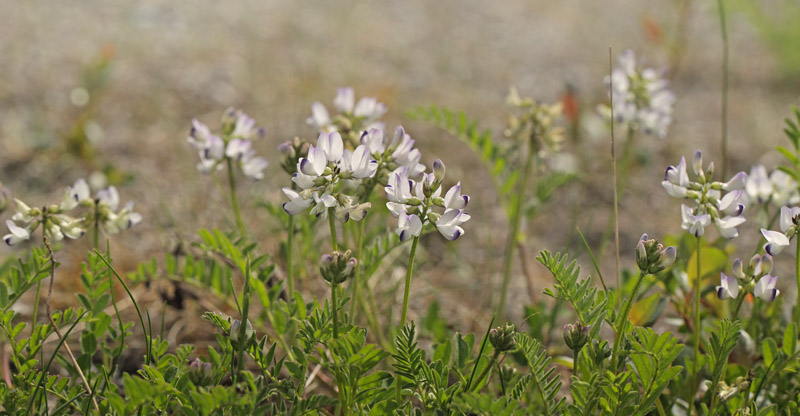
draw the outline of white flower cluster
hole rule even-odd
[[[444,164],[438,159],[433,163],[433,173],[423,173],[418,182],[409,178],[407,169],[401,169],[390,175],[388,184],[385,189],[388,200],[387,205],[392,215],[398,218],[398,227],[396,231],[402,241],[419,236],[425,223],[433,223],[441,234],[447,239],[452,241],[464,234],[462,224],[470,219],[470,215],[464,210],[470,200],[469,196],[461,194],[461,186],[460,181],[448,190],[443,198],[441,197],[442,189],[441,185],[444,178],[445,170]],[[440,214],[432,210],[436,206],[444,208],[444,212]]]
[[[606,76],[606,84],[610,84],[613,103],[613,113],[616,122],[626,124],[634,129],[642,129],[649,134],[654,134],[661,138],[665,138],[672,120],[673,105],[675,101],[675,96],[669,89],[669,82],[663,78],[662,72],[652,68],[640,68],[634,54],[631,50],[626,50],[618,57],[618,67],[613,70],[610,79]],[[610,115],[609,108],[605,107],[602,112]]]
[[[256,126],[255,121],[241,111],[230,108],[222,116],[222,136],[214,135],[207,126],[197,120],[193,120],[193,126],[187,141],[197,150],[200,160],[197,169],[206,174],[222,168],[222,162],[226,160],[237,163],[245,176],[254,180],[264,179],[263,170],[269,165],[265,159],[257,156],[255,151],[252,147],[252,140],[265,136],[265,130]]]
[[[297,163],[297,171],[291,180],[300,188],[299,192],[287,187],[282,190],[290,200],[282,205],[284,210],[291,215],[297,215],[312,206],[311,213],[321,218],[326,218],[329,209],[334,208],[337,215],[347,220],[352,219],[358,221],[364,218],[370,203],[357,203],[353,197],[336,191],[340,180],[371,178],[377,173],[378,162],[372,158],[366,145],[361,145],[352,151],[345,149],[339,132],[319,134],[317,146],[310,146],[306,157],[301,158]]]
[[[733,276],[728,276],[721,272],[721,285],[716,287],[717,297],[722,300],[733,299],[738,297],[741,288],[740,284],[744,285],[744,290],[748,292],[752,289],[754,296],[767,301],[773,301],[781,292],[776,288],[777,276],[769,275],[773,267],[773,262],[772,258],[768,253],[762,256],[756,255],[751,259],[747,268],[745,269],[742,262],[739,258],[735,259],[732,268],[732,272]]]
[[[694,180],[690,180],[687,170],[685,158],[682,157],[678,166],[670,166],[666,169],[665,178],[662,185],[669,195],[693,201],[697,205],[693,207],[681,205],[682,221],[682,228],[699,238],[704,232],[704,227],[709,226],[713,221],[722,236],[726,238],[734,238],[738,236],[737,227],[747,221],[741,215],[745,208],[743,195],[747,176],[744,172],[740,172],[733,176],[727,183],[713,182],[713,161],[704,172],[702,166],[702,154],[699,150],[694,153],[693,164]]]
[[[798,184],[790,175],[778,169],[768,174],[766,168],[762,165],[756,165],[751,168],[750,174],[748,176],[745,188],[748,204],[764,204],[771,203],[777,206],[792,205],[800,204],[800,192],[798,192]]]
[[[338,89],[333,105],[339,112],[338,116],[332,117],[325,106],[319,102],[314,102],[311,107],[312,114],[306,122],[320,132],[334,132],[344,130],[355,130],[359,132],[375,128],[383,129],[383,124],[376,121],[387,112],[387,106],[373,97],[362,97],[356,104],[354,90],[348,87]]]
[[[14,245],[29,239],[39,225],[43,225],[43,232],[50,239],[57,241],[67,238],[76,239],[84,235],[86,229],[95,225],[101,227],[109,234],[114,234],[123,229],[128,229],[142,221],[142,215],[133,211],[133,202],[128,202],[119,212],[119,194],[114,186],[98,191],[93,199],[88,183],[83,179],[79,179],[74,185],[65,189],[64,196],[61,203],[43,208],[32,208],[20,200],[15,198],[17,210],[11,220],[6,221],[10,233],[4,236],[3,240],[9,245]],[[76,218],[66,214],[81,205],[92,209],[84,215]]]

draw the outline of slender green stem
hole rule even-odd
[[[628,320],[627,318],[631,308],[634,299],[646,274],[642,272],[640,272],[633,290],[630,295],[626,300],[617,318],[615,339],[612,354],[615,363],[614,367],[616,368],[619,364],[618,355],[619,348],[626,331]]]
[[[355,315],[357,307],[359,303],[359,288],[361,284],[359,279],[360,275],[361,266],[359,263],[355,269],[352,282],[353,290],[351,303],[350,316],[351,322],[355,322]],[[366,216],[360,222],[357,234],[356,257],[360,257],[363,249],[363,239],[366,221]]]
[[[286,255],[287,281],[288,287],[289,297],[290,301],[294,296],[294,278],[293,261],[294,239],[295,228],[294,225],[294,215],[289,215]]]
[[[525,195],[528,185],[529,178],[535,162],[536,156],[534,137],[529,140],[528,150],[521,180],[517,190],[517,197],[516,202],[511,213],[510,224],[507,237],[503,267],[503,278],[500,299],[500,301],[497,307],[496,315],[501,317],[505,316],[505,309],[508,289],[510,282],[512,267],[513,254],[518,242],[518,237],[524,203],[526,199]]]
[[[413,268],[415,258],[415,254],[419,240],[419,236],[415,236],[413,240],[407,270],[405,281],[404,295],[403,306],[400,324],[401,329],[405,325],[406,321],[409,301],[411,278],[412,278]]]
[[[579,378],[579,367],[580,349],[572,350],[573,354],[573,375],[577,378]]]
[[[337,309],[338,311],[337,296],[337,284],[331,284],[331,303],[333,326],[333,330],[334,338],[338,338],[338,314]]]
[[[692,380],[690,388],[690,396],[687,401],[692,409],[694,409],[694,400],[697,389],[698,375],[699,347],[702,329],[700,319],[701,274],[701,237],[697,236],[697,245],[696,278],[694,290],[695,290],[694,309],[694,328],[695,334],[694,341],[692,369]]]
[[[244,224],[242,218],[240,210],[238,198],[236,190],[236,186],[232,160],[230,158],[226,158],[229,187],[230,194],[231,204],[234,214],[237,226],[242,236],[246,235],[246,229]]]
[[[797,285],[798,297],[800,300],[800,238],[795,238],[796,250],[796,259],[795,270]],[[800,302],[796,302],[794,309],[794,321],[796,326],[800,324]]]
[[[331,236],[332,248],[333,251],[338,251],[337,237],[336,233],[336,229],[334,215],[334,209],[330,207],[328,213],[330,232]]]
[[[38,312],[40,300],[41,291],[42,283],[41,279],[37,282],[37,286],[35,294],[35,299],[33,303],[33,307],[32,324],[31,328],[36,328],[36,323],[38,319]]]
[[[97,250],[99,247],[99,203],[97,200],[94,205],[94,212],[93,235],[93,249]]]
[[[497,361],[499,354],[496,350],[490,361],[486,367],[480,373],[475,381],[475,384],[472,385],[471,390],[475,390],[477,385],[478,387],[484,378],[485,378],[494,366]]]
[[[728,159],[727,154],[728,128],[727,124],[728,114],[728,101],[729,67],[729,45],[726,14],[723,0],[717,0],[718,5],[723,46],[723,55],[722,70],[723,74],[722,81],[722,90],[721,131],[722,139],[721,143],[722,159],[722,178],[727,177],[727,163]]]

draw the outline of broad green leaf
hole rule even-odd
[[[727,254],[723,251],[714,247],[705,246],[700,249],[700,270],[701,278],[703,278],[723,270],[727,263],[728,258]],[[694,251],[687,264],[687,272],[689,279],[689,284],[693,287],[697,277],[697,252]]]
[[[762,345],[762,351],[764,358],[764,363],[767,367],[771,366],[774,360],[779,356],[780,352],[775,342],[772,338],[767,338]]]
[[[656,321],[663,311],[667,303],[666,298],[662,298],[659,292],[652,293],[653,294],[634,303],[631,307],[628,317],[634,326],[650,326]]]
[[[790,356],[795,353],[796,349],[797,336],[797,332],[796,328],[793,323],[789,323],[784,333],[783,342],[783,350],[786,355]]]

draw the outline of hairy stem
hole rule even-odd
[[[690,395],[687,401],[692,409],[694,409],[694,400],[697,390],[698,374],[699,348],[702,330],[700,320],[700,306],[701,284],[701,237],[697,236],[697,250],[696,254],[697,258],[696,265],[695,297],[694,302],[694,326],[695,334],[694,341],[692,369],[692,380],[690,388]]]
[[[640,272],[633,290],[630,295],[626,300],[617,318],[616,331],[612,353],[614,358],[615,368],[619,365],[618,354],[619,348],[626,331],[628,320],[627,318],[634,299],[646,275],[644,272]]]
[[[727,26],[726,13],[723,0],[717,0],[718,5],[723,46],[723,54],[722,69],[723,75],[722,79],[721,116],[721,132],[722,138],[721,142],[722,160],[722,177],[727,178],[727,163],[728,159],[727,154],[728,128],[727,124],[728,114],[728,97],[729,63],[729,44]]]
[[[407,270],[405,281],[404,295],[403,306],[400,324],[401,329],[405,324],[406,322],[409,300],[411,279],[412,277],[415,254],[419,240],[419,236],[415,236],[413,240]]]
[[[338,315],[337,308],[338,310],[337,299],[337,284],[331,284],[331,302],[333,326],[333,330],[334,338],[338,338]]]
[[[242,219],[239,204],[237,193],[232,160],[230,158],[226,158],[231,204],[234,214],[237,226],[241,235],[244,236],[246,233],[246,229]]]
[[[329,207],[328,211],[329,225],[331,237],[332,249],[334,251],[338,251],[337,237],[336,233],[336,229],[334,215],[334,209]]]
[[[355,267],[352,283],[353,288],[350,312],[351,318],[351,322],[355,322],[355,314],[359,299],[359,288],[361,284],[359,280],[361,267],[361,263]],[[363,246],[363,239],[366,221],[366,216],[360,222],[357,234],[356,253],[355,252],[356,258],[361,257]],[[362,256],[362,261],[364,260]]]
[[[49,320],[56,334],[60,340],[63,340],[63,336],[59,328],[52,317],[51,308],[51,303],[55,274],[56,263],[55,265],[54,253],[49,243],[46,232],[43,237],[44,245],[48,252],[50,259],[51,268],[50,273],[50,281],[46,304],[46,312]],[[92,402],[96,411],[99,413],[99,407],[97,402],[93,395],[93,391],[69,346],[68,342],[63,342],[66,351],[87,392],[92,398]]]
[[[290,301],[294,296],[294,279],[293,260],[294,238],[295,229],[294,224],[294,214],[289,216],[287,241],[286,256],[287,280],[289,296]]]
[[[531,137],[528,146],[528,150],[521,180],[518,187],[516,203],[511,214],[510,223],[504,256],[503,269],[503,278],[500,299],[496,312],[496,315],[501,317],[505,316],[505,309],[508,289],[510,282],[512,267],[513,254],[518,242],[518,238],[525,198],[525,193],[527,189],[529,177],[535,162],[536,154],[534,144],[535,137]]]

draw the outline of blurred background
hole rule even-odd
[[[510,0],[499,3],[469,0],[382,2],[356,1],[256,1],[234,2],[144,0],[127,4],[91,0],[79,2],[0,2],[0,179],[14,196],[34,204],[60,200],[63,188],[98,171],[119,187],[122,201],[134,200],[144,223],[114,239],[111,253],[122,272],[195,238],[196,228],[233,227],[224,195],[211,179],[196,172],[197,157],[185,140],[194,117],[217,129],[224,108],[239,107],[268,130],[267,138],[254,145],[271,163],[264,181],[241,185],[246,221],[264,251],[275,251],[282,236],[279,223],[258,203],[283,200],[280,188],[289,184],[275,149],[279,143],[297,136],[312,141],[317,134],[306,123],[312,101],[320,101],[330,107],[338,86],[354,86],[357,96],[374,96],[388,105],[387,126],[403,125],[416,140],[426,166],[439,157],[447,164],[448,180],[461,180],[464,192],[473,196],[465,237],[451,245],[436,235],[424,238],[413,289],[411,317],[420,316],[435,300],[459,330],[482,330],[491,315],[501,280],[500,273],[507,223],[489,174],[475,154],[449,133],[406,115],[411,108],[433,104],[464,111],[501,140],[509,112],[504,100],[512,84],[525,96],[551,103],[567,100],[578,106],[563,124],[570,129],[564,149],[580,179],[563,188],[524,228],[528,278],[516,263],[509,294],[510,318],[522,319],[522,305],[543,299],[542,289],[551,285],[550,275],[533,260],[539,249],[568,250],[590,271],[588,256],[574,229],[580,226],[609,276],[614,270],[613,249],[599,246],[611,212],[610,135],[595,108],[606,100],[604,78],[609,72],[609,45],[615,57],[629,47],[649,66],[664,70],[677,97],[673,124],[665,140],[643,135],[636,137],[633,173],[620,201],[622,267],[631,268],[634,245],[643,231],[655,236],[680,233],[680,202],[667,196],[660,185],[665,167],[701,148],[707,161],[720,159],[722,47],[717,3],[709,0],[613,1],[546,1]],[[731,50],[729,105],[730,173],[761,163],[772,169],[780,160],[774,146],[786,143],[782,124],[800,92],[800,6],[795,1],[726,0]],[[57,287],[66,294],[55,307],[75,305],[70,291],[89,241],[78,241],[66,249]],[[213,334],[211,326],[196,322],[207,304],[195,310],[169,312],[168,322],[185,322],[180,332]],[[385,278],[403,274],[404,258]],[[745,239],[757,237],[756,227],[741,230]],[[0,248],[0,257],[15,256],[15,250]],[[778,265],[778,274],[791,275],[791,267]],[[740,250],[745,257],[751,252],[750,244]]]

